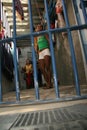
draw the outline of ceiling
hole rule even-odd
[[[21,3],[23,8],[24,16],[24,20],[20,20],[17,16],[16,14],[16,29],[17,35],[20,35],[25,33],[25,34],[29,33],[30,29],[29,15],[28,6],[28,0],[21,0]],[[39,21],[40,23],[40,16],[42,16],[44,11],[44,2],[43,4],[44,0],[31,0],[32,10],[32,14],[34,27]],[[3,8],[6,12],[7,19],[10,27],[12,32],[13,30],[13,13],[12,4],[12,0],[2,0],[3,4]]]

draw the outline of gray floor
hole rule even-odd
[[[53,103],[38,105],[14,106],[4,107],[5,108],[1,107],[0,110],[0,130],[87,130],[87,99],[83,100],[80,100],[68,102]],[[34,107],[36,106],[36,108]]]
[[[76,96],[76,91],[75,86],[59,86],[60,99],[61,98],[65,98],[69,97]],[[40,99],[42,100],[55,99],[56,98],[56,94],[55,89],[54,87],[50,89],[44,89],[41,87],[40,86],[39,91]],[[32,101],[36,100],[36,92],[34,88],[30,89],[28,89],[20,90],[20,100],[22,101],[24,101],[29,100],[27,101],[31,100],[29,101],[34,100]],[[3,101],[5,102],[16,101],[16,92],[14,91],[10,91],[12,92],[5,93],[3,96]],[[81,95],[83,95],[87,94],[87,86],[85,85],[86,86],[81,86],[80,90],[81,88]]]

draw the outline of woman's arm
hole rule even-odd
[[[35,37],[34,40],[34,47],[37,54],[38,52],[38,46],[37,41],[37,37]]]

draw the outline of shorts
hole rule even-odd
[[[40,52],[39,53],[39,59],[45,59],[43,58],[47,55],[50,56],[50,52],[48,48],[46,49],[45,49]]]

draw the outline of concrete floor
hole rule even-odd
[[[59,86],[60,98],[65,98],[69,97],[76,96],[76,91],[74,86]],[[20,100],[23,101],[30,100],[34,100],[32,101],[36,100],[36,93],[34,88],[30,89],[26,89],[20,90]],[[48,89],[43,89],[42,86],[39,90],[40,99],[43,100],[51,99],[55,99],[56,98],[55,89],[54,88]],[[16,101],[16,92],[14,91],[13,91],[3,94],[3,101],[5,102],[12,101]],[[81,95],[85,95],[86,94],[87,96],[87,86],[86,85],[82,85],[84,86],[81,86],[80,91],[81,89]]]
[[[50,103],[35,105],[28,105],[14,106],[14,105],[12,106],[0,107],[0,130],[87,130],[87,99],[83,100],[71,101],[66,102]],[[43,114],[44,116],[44,117],[42,116]]]

